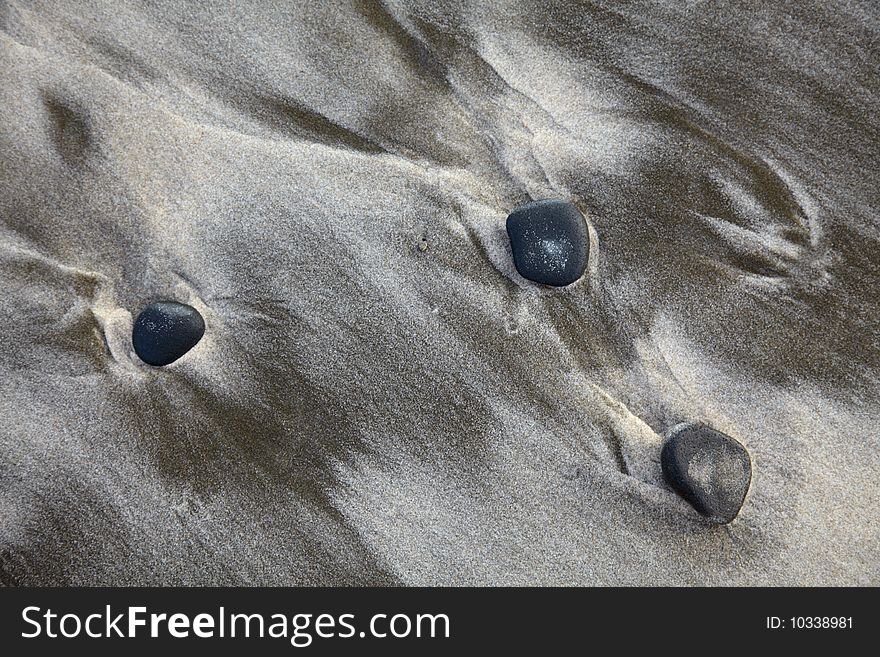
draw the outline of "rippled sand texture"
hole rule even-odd
[[[144,10],[109,2],[3,2],[0,14],[0,289],[0,563],[6,584],[252,583],[293,584],[880,584],[880,325],[880,80],[880,11],[873,2],[683,3],[374,3],[152,3]],[[662,434],[680,421],[703,421],[743,442],[752,455],[755,479],[738,520],[712,528],[662,482],[659,461]],[[513,206],[539,197],[571,200],[588,215],[593,239],[588,278],[566,289],[541,288],[516,275],[503,223]],[[162,297],[194,305],[205,318],[208,333],[193,351],[165,369],[137,363],[129,343],[133,314]]]

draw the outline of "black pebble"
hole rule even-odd
[[[515,266],[520,275],[535,282],[552,286],[564,286],[575,282],[583,275],[587,267],[589,252],[589,235],[584,215],[571,203],[555,200],[542,200],[517,207],[508,216],[506,226],[512,249]]]
[[[664,474],[671,486],[701,514],[713,522],[720,524],[729,523],[736,517],[742,506],[751,481],[751,462],[747,449],[733,438],[702,424],[688,423],[671,428],[661,452],[661,463]]]
[[[133,324],[132,341],[135,352],[142,361],[150,365],[157,366],[168,365],[181,357],[197,344],[205,333],[205,323],[200,313],[193,307],[185,304],[168,301],[150,303],[140,313]]]

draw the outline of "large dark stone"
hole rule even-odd
[[[664,474],[670,485],[702,515],[719,524],[729,523],[736,517],[742,506],[751,481],[751,462],[747,449],[736,440],[703,424],[688,423],[675,426],[670,431],[661,452],[661,463]]]
[[[157,366],[168,365],[181,357],[197,344],[205,333],[205,323],[199,312],[191,306],[171,301],[163,301],[150,304],[141,311],[133,324],[132,341],[135,352],[142,361],[150,365]]]
[[[571,203],[555,200],[542,200],[517,207],[507,218],[506,226],[511,245],[515,266],[520,275],[535,282],[552,286],[565,286],[577,281],[586,271],[589,253],[589,235],[584,215]]]

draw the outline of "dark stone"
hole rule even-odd
[[[205,323],[200,313],[193,307],[185,304],[168,301],[150,303],[140,313],[133,324],[132,341],[134,349],[140,359],[149,365],[158,366],[168,365],[181,357],[197,344],[205,333]]]
[[[736,517],[743,503],[751,481],[751,461],[746,448],[733,438],[702,424],[687,423],[675,426],[670,431],[661,452],[661,463],[664,474],[669,484],[702,515],[719,524],[729,523]]]
[[[520,275],[535,282],[552,286],[564,286],[575,282],[583,275],[587,267],[589,252],[589,235],[584,215],[571,203],[555,200],[542,200],[516,207],[508,216],[506,226],[512,249],[515,266]]]

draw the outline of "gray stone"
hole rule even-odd
[[[152,366],[162,366],[170,364],[185,354],[199,342],[205,331],[205,324],[201,315],[196,309],[189,305],[171,301],[162,301],[149,304],[140,313],[133,324],[132,341],[135,352],[142,361]]]
[[[552,286],[565,286],[573,283],[583,276],[587,266],[589,254],[589,235],[586,221],[582,213],[571,203],[555,200],[542,200],[519,206],[510,213],[507,219],[506,226],[511,245],[515,266],[521,276],[535,282]]]
[[[736,517],[742,506],[751,481],[751,459],[745,447],[729,436],[702,424],[684,423],[673,427],[669,432],[661,453],[661,465],[665,476],[670,485],[702,515],[711,521],[720,524],[729,523]]]

